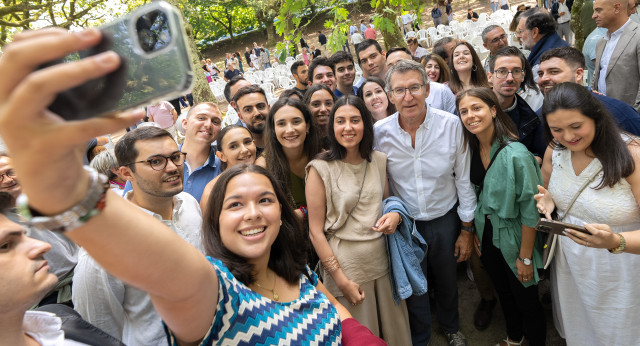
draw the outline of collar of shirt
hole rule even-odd
[[[208,166],[215,168],[216,166],[216,161],[217,155],[216,157],[217,146],[212,143],[210,147],[210,151],[208,159],[205,162],[201,167],[197,167],[196,169],[192,169],[189,165],[185,159],[184,163],[185,167],[185,175],[187,176],[200,169],[203,167]],[[183,145],[181,144],[180,143],[179,150],[181,150]]]
[[[41,345],[63,345],[65,338],[64,333],[62,330],[62,320],[53,313],[38,311],[26,311],[23,320],[23,329],[27,335],[32,337]]]
[[[511,106],[506,109],[504,109],[504,112],[508,112],[514,110],[516,108],[517,104],[517,96],[516,98],[514,94],[514,102],[512,106]]]
[[[183,202],[183,200],[179,193],[173,197],[173,205],[172,220],[176,219]],[[138,206],[141,210],[161,221],[172,221],[170,220],[164,220],[161,215],[147,209]],[[124,198],[130,202],[134,194],[133,189],[124,195]]]
[[[628,25],[631,21],[629,18],[626,23],[625,21],[625,24],[613,33],[610,33],[608,30],[604,37],[605,40],[609,41],[609,40],[617,38],[617,37],[621,36],[624,30]]]

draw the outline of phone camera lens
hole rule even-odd
[[[139,44],[144,52],[149,53],[161,50],[169,45],[171,41],[171,33],[169,29],[169,23],[167,15],[163,12],[159,10],[154,10],[139,17],[136,23],[136,27]]]

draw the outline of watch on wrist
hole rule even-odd
[[[473,224],[470,226],[466,226],[462,225],[461,228],[464,231],[469,232],[474,234],[476,233],[476,229],[474,225]]]
[[[613,254],[620,254],[624,252],[626,247],[626,241],[623,235],[619,233],[616,233],[620,240],[620,243],[618,247],[614,248],[608,249],[609,252]]]
[[[18,211],[25,220],[28,225],[39,230],[49,230],[55,232],[66,232],[79,227],[101,211],[105,206],[104,202],[105,194],[109,187],[107,181],[107,177],[99,173],[94,169],[85,166],[84,168],[90,173],[89,188],[85,197],[79,202],[66,211],[56,215],[46,216],[39,213],[28,205],[28,199],[25,194],[21,194],[16,201]]]
[[[524,265],[529,266],[532,264],[532,260],[529,258],[518,257],[518,258]]]

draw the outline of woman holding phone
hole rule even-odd
[[[558,237],[558,244],[551,268],[552,293],[556,327],[569,344],[632,345],[640,341],[640,330],[633,321],[640,320],[640,296],[637,291],[640,281],[637,271],[640,266],[640,257],[621,253],[625,232],[640,229],[640,158],[640,148],[636,139],[622,133],[605,107],[583,86],[573,83],[555,85],[545,96],[542,111],[547,136],[552,140],[543,160],[542,173],[548,190],[541,186],[537,196],[539,211],[549,218],[555,209],[563,222],[595,229],[591,224],[608,224],[618,240],[607,244],[614,254],[591,247],[591,236],[574,231],[566,231],[574,238]]]
[[[115,132],[134,123],[144,116],[144,112],[136,111],[78,121],[67,122],[46,108],[56,94],[113,71],[120,67],[120,58],[115,52],[106,52],[74,62],[33,71],[35,67],[100,43],[102,35],[96,30],[68,33],[64,30],[54,28],[40,31],[31,31],[16,35],[0,61],[0,74],[4,77],[0,84],[0,133],[14,157],[15,170],[20,176],[24,191],[29,197],[22,210],[43,215],[66,231],[65,235],[79,244],[110,273],[147,292],[167,327],[173,344],[212,344],[224,340],[233,344],[261,344],[275,340],[287,344],[295,342],[340,345],[342,328],[339,319],[349,319],[349,314],[329,293],[305,264],[305,252],[294,246],[303,236],[286,195],[263,168],[255,166],[236,166],[221,175],[212,195],[211,205],[204,217],[203,235],[209,257],[205,257],[162,223],[111,192],[98,174],[82,168],[81,153],[88,139],[103,133]],[[32,274],[35,281],[48,275],[45,267]],[[301,321],[320,318],[326,323],[308,324]],[[279,312],[289,317],[276,320],[275,315]],[[21,109],[21,119],[11,116]],[[243,322],[244,317],[252,319],[252,323]],[[42,175],[42,167],[47,167],[47,174]]]
[[[507,338],[497,344],[503,346],[521,346],[525,337],[531,345],[545,345],[546,337],[545,312],[538,298],[537,284],[540,280],[537,270],[543,266],[541,255],[543,241],[534,228],[539,218],[533,198],[536,192],[536,186],[542,182],[540,170],[535,159],[525,146],[517,141],[517,130],[514,123],[501,108],[493,91],[488,88],[476,88],[460,92],[456,100],[458,113],[464,126],[464,139],[472,152],[470,178],[476,189],[478,195],[475,219],[477,233],[476,248],[497,292],[505,319]]]

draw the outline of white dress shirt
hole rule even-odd
[[[73,301],[75,310],[79,312],[84,319],[126,344],[131,346],[144,345],[168,345],[166,335],[160,317],[155,310],[147,293],[125,283],[108,273],[84,250],[80,250],[73,283]],[[141,209],[160,220],[180,236],[199,250],[203,249],[201,235],[202,219],[200,207],[194,197],[187,193],[182,192],[174,196],[174,204],[172,220],[162,220],[161,216],[145,209]],[[127,200],[131,198],[133,190],[124,195]]]
[[[626,27],[630,22],[629,18],[626,23],[612,34],[608,33],[602,38],[607,41],[607,42],[601,57],[600,62],[600,67],[598,83],[598,91],[606,95],[606,76],[610,59],[623,32]]]
[[[566,1],[563,3],[558,2],[558,14],[564,11],[564,15],[560,16],[556,19],[558,24],[562,24],[570,21],[571,17],[571,14],[569,9],[566,4]]]
[[[456,109],[455,96],[449,87],[443,84],[431,81],[429,84],[430,86],[430,91],[426,101],[430,108],[432,107],[452,114],[456,114],[457,110]]]
[[[411,135],[401,128],[398,119],[398,112],[374,124],[374,149],[388,154],[387,169],[391,189],[394,195],[402,199],[416,220],[427,221],[443,216],[459,201],[457,212],[463,222],[473,221],[476,204],[476,197],[469,178],[470,170],[470,150],[463,142],[462,123],[457,116],[428,106],[426,118],[417,131],[415,137],[415,148],[413,148]]]
[[[419,59],[423,57],[424,56],[429,54],[429,51],[426,49],[422,47],[418,46],[416,49],[416,51],[411,55],[414,57]]]
[[[23,320],[23,331],[42,346],[81,346],[86,344],[69,339],[65,339],[65,335],[62,329],[62,322],[61,318],[50,312],[38,311],[26,311]]]

